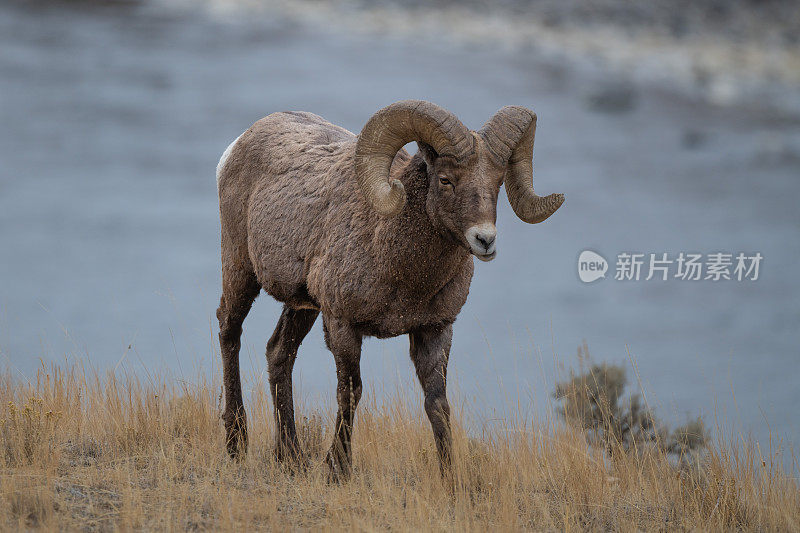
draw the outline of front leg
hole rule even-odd
[[[410,354],[424,392],[424,407],[432,427],[440,463],[440,468],[443,475],[449,470],[451,461],[450,455],[452,444],[450,421],[450,410],[446,395],[446,381],[447,367],[452,338],[452,323],[447,325],[421,328],[409,334],[410,342]]]
[[[337,379],[337,397],[338,409],[333,442],[326,459],[332,481],[349,477],[352,461],[351,438],[356,408],[362,394],[362,385],[360,373],[360,364],[362,337],[350,324],[328,316],[323,316],[324,329],[326,344],[333,354],[336,363]]]

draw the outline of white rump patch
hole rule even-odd
[[[217,187],[219,191],[221,174],[226,162],[230,155],[234,147],[243,134],[242,134],[233,141],[228,146],[223,153],[220,159],[216,168],[216,173]]]

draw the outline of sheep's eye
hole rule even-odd
[[[440,176],[439,179],[441,184],[446,186],[448,185],[452,185],[451,181],[445,177],[444,176]]]

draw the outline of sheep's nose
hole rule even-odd
[[[487,249],[489,249],[490,245],[494,243],[496,236],[496,232],[487,232],[485,233],[479,233],[475,235],[476,240],[481,244]]]
[[[494,258],[496,254],[495,245],[497,231],[493,223],[484,223],[470,227],[464,234],[472,252],[475,256],[484,261],[489,261]]]

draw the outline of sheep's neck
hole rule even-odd
[[[470,261],[469,252],[438,228],[436,222],[430,219],[426,209],[428,182],[426,166],[418,153],[408,163],[397,178],[403,182],[407,196],[407,202],[401,214],[391,219],[385,219],[387,235],[394,235],[391,240],[387,241],[388,253],[394,259],[387,264],[392,265],[393,272],[389,273],[394,279],[418,293],[418,297],[425,298],[425,292],[436,293],[465,267],[465,261]]]

